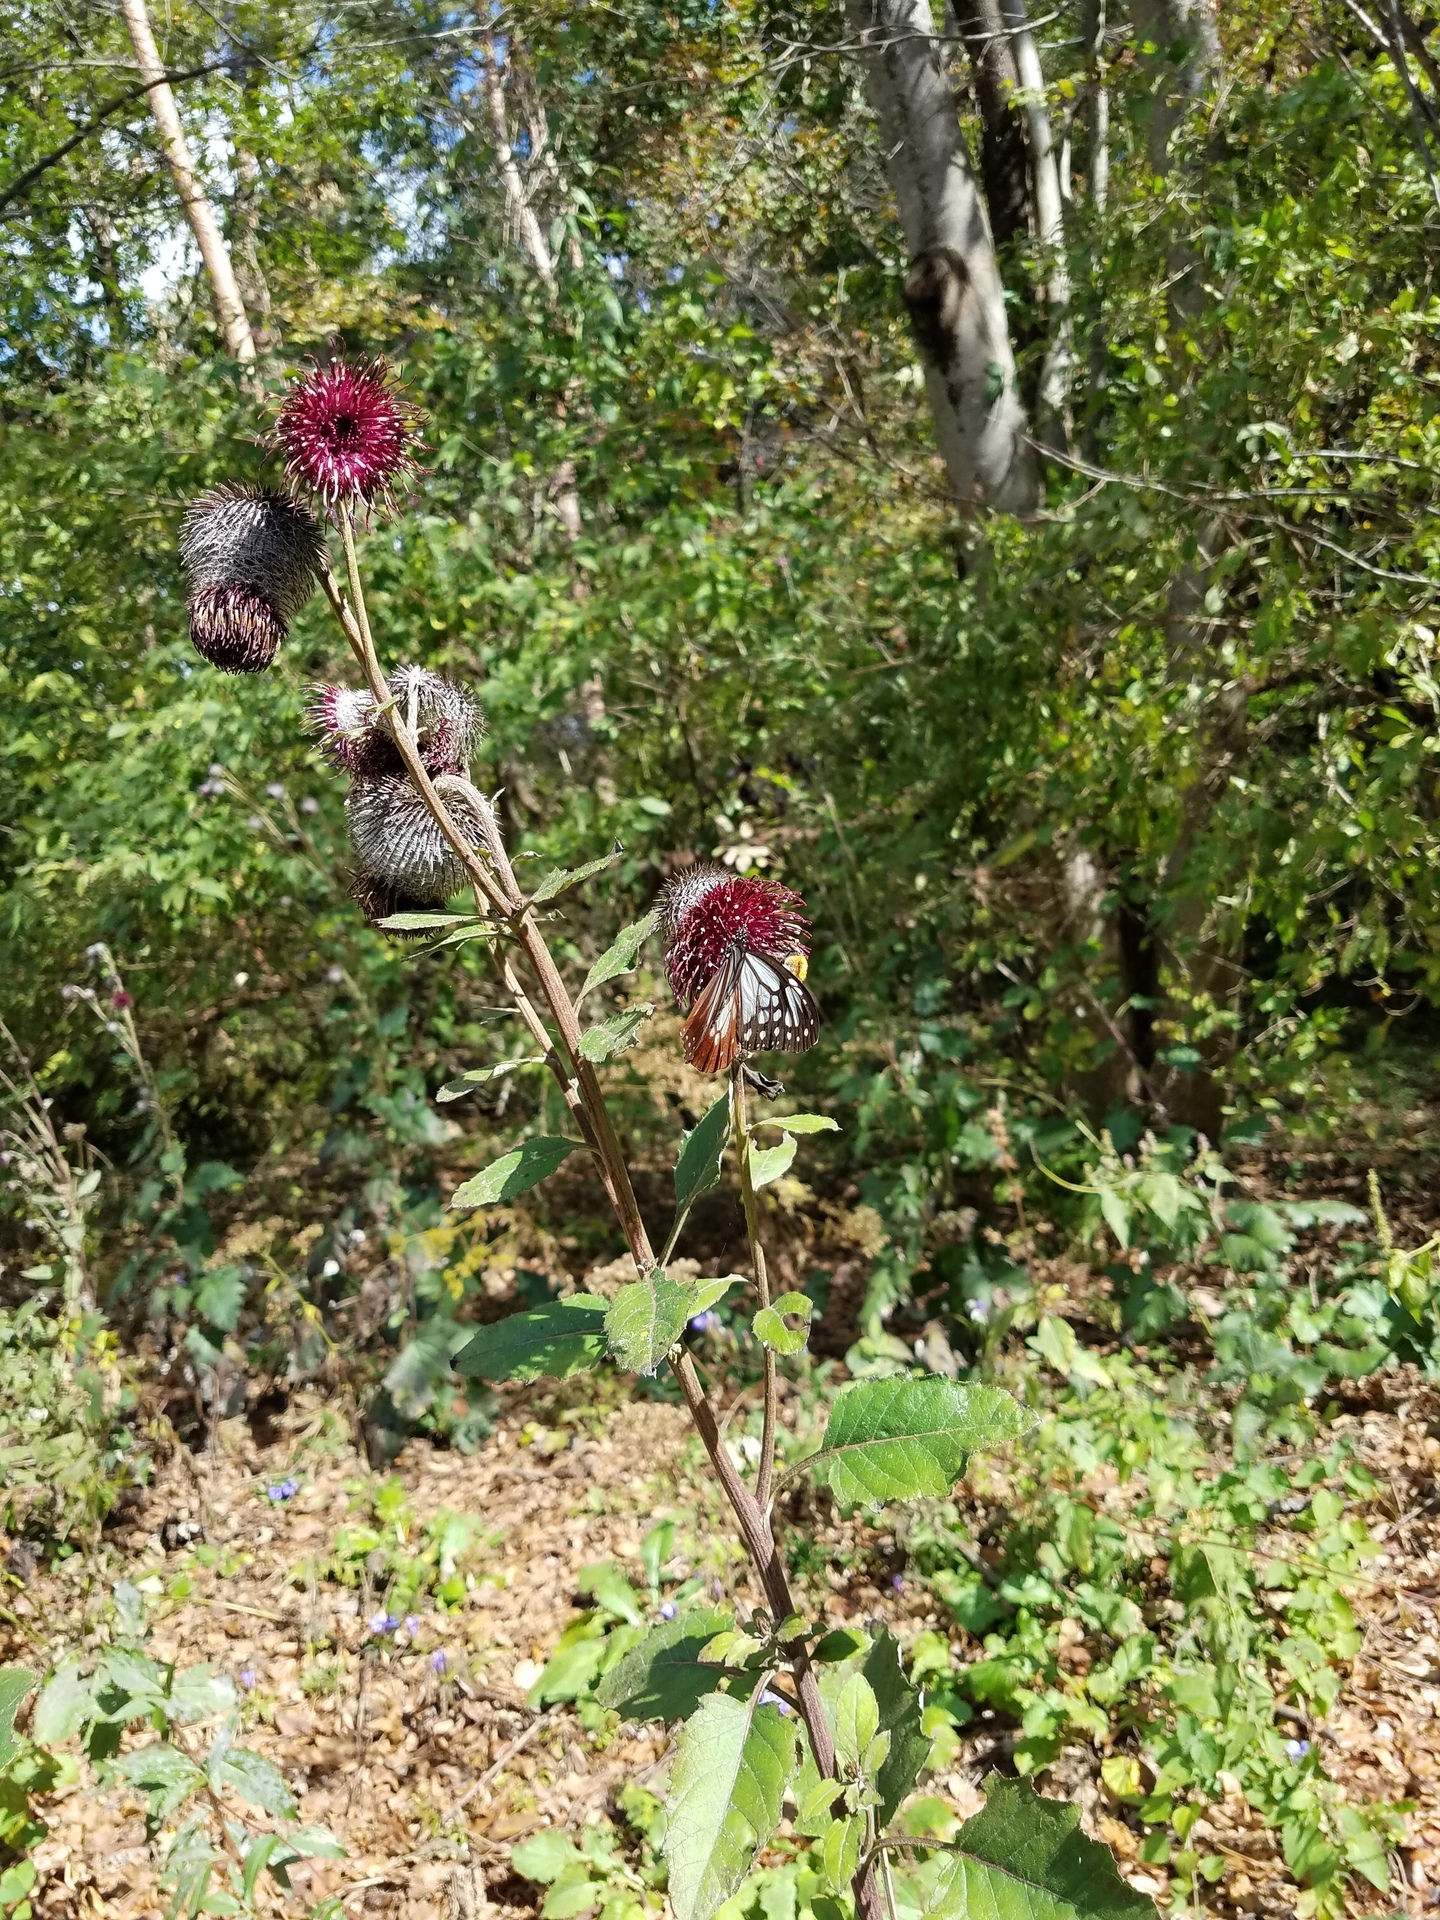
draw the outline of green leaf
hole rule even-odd
[[[211,1846],[202,1821],[194,1821],[179,1831],[167,1855],[160,1885],[174,1889],[168,1912],[172,1916],[183,1915],[188,1920],[197,1913],[205,1899],[211,1875],[218,1858]]]
[[[577,1578],[577,1589],[582,1594],[592,1596],[604,1609],[616,1617],[633,1625],[644,1625],[645,1615],[643,1605],[618,1565],[612,1560],[581,1568]]]
[[[45,1686],[37,1702],[32,1719],[31,1737],[38,1745],[53,1746],[76,1734],[95,1711],[91,1684],[81,1676],[79,1661],[70,1660],[60,1665]]]
[[[865,1829],[864,1815],[854,1814],[830,1822],[820,1848],[821,1863],[827,1884],[833,1893],[842,1893],[847,1889],[858,1866]]]
[[[654,910],[641,920],[623,929],[611,947],[594,963],[586,977],[577,1000],[587,994],[595,987],[632,970],[642,946],[658,927],[660,914]]]
[[[798,1766],[795,1727],[771,1704],[759,1704],[758,1691],[748,1701],[715,1692],[707,1697],[681,1731],[673,1773],[664,1848],[670,1871],[669,1895],[676,1920],[709,1920],[745,1879],[759,1848],[769,1840],[779,1823],[784,1793]]]
[[[692,1313],[693,1288],[670,1280],[658,1269],[644,1280],[621,1288],[612,1301],[604,1325],[611,1355],[626,1370],[646,1375],[654,1371],[675,1343]]]
[[[724,1150],[729,1134],[730,1102],[728,1092],[720,1097],[703,1117],[693,1131],[685,1136],[675,1170],[676,1213],[678,1218],[686,1213],[696,1198],[719,1183]]]
[[[983,1783],[988,1803],[963,1826],[945,1853],[931,1864],[936,1873],[920,1904],[919,1920],[969,1920],[982,1913],[1000,1920],[1153,1920],[1155,1909],[1151,1899],[1125,1885],[1108,1850],[1080,1833],[1077,1807],[1041,1797],[1027,1781],[1009,1781],[992,1772]]]
[[[327,1828],[311,1823],[288,1829],[282,1836],[286,1847],[295,1857],[310,1858],[347,1858],[347,1850],[341,1841]]]
[[[581,1857],[573,1842],[563,1832],[552,1829],[537,1833],[516,1845],[511,1851],[511,1864],[524,1878],[542,1884],[550,1884],[568,1868],[581,1862]]]
[[[396,913],[374,923],[379,929],[393,931],[418,931],[460,926],[474,926],[484,924],[476,915],[455,914],[438,911],[407,911]]]
[[[609,1303],[599,1296],[576,1294],[478,1329],[469,1343],[454,1356],[452,1363],[455,1372],[495,1382],[512,1379],[528,1382],[543,1377],[564,1379],[597,1363],[606,1352],[605,1326]]]
[[[753,1188],[758,1191],[783,1176],[793,1162],[796,1151],[796,1139],[787,1132],[779,1144],[770,1148],[757,1148],[751,1143],[748,1148],[748,1160]]]
[[[275,1851],[282,1843],[282,1835],[273,1832],[258,1835],[246,1849],[243,1856],[242,1886],[245,1899],[250,1901],[259,1876]]]
[[[715,1690],[725,1671],[720,1662],[706,1663],[699,1658],[710,1639],[734,1626],[732,1617],[723,1611],[703,1606],[684,1610],[673,1619],[654,1628],[612,1668],[601,1676],[595,1696],[603,1708],[623,1710],[626,1718],[639,1721],[687,1719],[702,1699]]]
[[[764,1345],[784,1356],[800,1351],[806,1344],[810,1322],[814,1311],[813,1302],[802,1292],[788,1292],[775,1299],[769,1307],[761,1309],[755,1316],[752,1324],[755,1335]],[[799,1328],[786,1325],[786,1316],[804,1318],[804,1325]]]
[[[116,1773],[130,1784],[150,1795],[150,1813],[152,1820],[163,1821],[205,1782],[200,1767],[182,1751],[169,1743],[157,1742],[121,1755],[114,1763]]]
[[[14,1736],[14,1722],[21,1704],[37,1683],[37,1676],[25,1669],[16,1668],[0,1668],[0,1767],[4,1766],[17,1750],[18,1744]]]
[[[511,1072],[536,1064],[543,1064],[547,1056],[537,1055],[516,1058],[471,1070],[442,1085],[434,1096],[438,1103],[448,1103],[460,1098],[478,1086]]]
[[[212,1326],[224,1332],[234,1331],[246,1297],[247,1283],[244,1272],[239,1267],[227,1266],[212,1270],[203,1275],[196,1289],[193,1303],[198,1316]]]
[[[1098,1196],[1101,1212],[1120,1248],[1125,1251],[1129,1245],[1129,1223],[1130,1211],[1124,1199],[1113,1187],[1100,1187]]]
[[[647,1003],[618,1013],[587,1029],[581,1037],[579,1049],[581,1056],[592,1062],[603,1062],[626,1050],[632,1043],[640,1027],[654,1012],[653,1004]]]
[[[810,1134],[825,1131],[841,1131],[839,1123],[829,1116],[813,1114],[803,1114],[776,1116],[761,1114],[755,1116],[752,1125],[775,1127],[792,1134]]]
[[[889,1752],[875,1765],[875,1784],[881,1799],[875,1817],[880,1828],[887,1826],[913,1788],[931,1753],[931,1736],[924,1731],[920,1694],[905,1678],[901,1646],[888,1628],[881,1628],[866,1655],[861,1669],[877,1703],[880,1735],[889,1737]]]
[[[235,1684],[226,1676],[214,1673],[208,1666],[201,1665],[184,1670],[175,1677],[170,1688],[169,1699],[171,1717],[182,1724],[192,1723],[234,1709],[236,1702]]]
[[[845,1680],[836,1702],[834,1733],[837,1754],[852,1769],[858,1768],[869,1744],[879,1730],[879,1711],[874,1692],[862,1673],[855,1672]]]
[[[893,1500],[946,1496],[959,1477],[965,1457],[972,1452],[1001,1445],[1023,1433],[1028,1423],[1017,1403],[1001,1389],[963,1384],[938,1376],[920,1380],[895,1377],[862,1380],[842,1390],[834,1402],[822,1447],[806,1464],[820,1468],[843,1512],[862,1504],[877,1506]]]
[[[511,1199],[527,1191],[555,1172],[571,1153],[582,1150],[582,1143],[558,1137],[540,1136],[525,1142],[467,1180],[452,1195],[451,1208],[466,1209]]]
[[[592,860],[573,870],[553,869],[542,878],[531,897],[532,904],[542,904],[612,866],[622,857],[623,849],[617,841],[614,849],[605,856]]]
[[[229,1748],[212,1769],[212,1781],[217,1790],[228,1787],[246,1800],[268,1812],[290,1819],[296,1818],[297,1809],[291,1792],[278,1768],[267,1758],[250,1750]]]

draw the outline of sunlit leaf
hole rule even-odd
[[[709,1920],[745,1879],[758,1851],[778,1827],[785,1791],[798,1766],[796,1727],[773,1705],[760,1703],[758,1692],[744,1700],[720,1693],[709,1694],[682,1729],[672,1776],[665,1845],[669,1868],[669,1895],[676,1920]]]
[[[505,1201],[527,1191],[555,1172],[570,1154],[582,1150],[581,1143],[559,1137],[541,1136],[525,1142],[467,1180],[451,1197],[451,1208],[465,1209]]]
[[[451,1364],[457,1373],[497,1382],[510,1379],[528,1381],[543,1377],[562,1379],[596,1364],[606,1352],[605,1322],[609,1304],[601,1297],[578,1293],[477,1329],[469,1342],[454,1355]]]
[[[972,1385],[934,1376],[926,1379],[880,1378],[860,1381],[843,1389],[834,1402],[821,1449],[808,1463],[821,1472],[842,1509],[921,1497],[943,1497],[955,1485],[968,1453],[1001,1445],[1022,1434],[1028,1422],[1016,1402],[1002,1389]]]

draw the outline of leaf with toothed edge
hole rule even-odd
[[[969,1453],[997,1447],[1019,1436],[1030,1423],[1017,1402],[1002,1389],[972,1385],[934,1376],[925,1379],[883,1378],[859,1381],[841,1390],[834,1401],[821,1448],[804,1463],[822,1473],[842,1510],[925,1497],[942,1498],[954,1487]]]
[[[584,1031],[579,1044],[581,1056],[595,1063],[603,1062],[626,1050],[633,1042],[641,1026],[654,1012],[653,1004],[647,1003],[615,1014]]]
[[[438,1103],[447,1103],[463,1097],[477,1086],[509,1073],[533,1065],[545,1063],[546,1055],[537,1055],[512,1059],[469,1071],[442,1085],[434,1096]]]
[[[464,1182],[451,1197],[450,1207],[464,1209],[505,1201],[527,1191],[555,1172],[570,1154],[584,1150],[581,1142],[553,1136],[541,1136],[528,1140]]]
[[[659,911],[652,911],[641,920],[623,929],[612,945],[592,966],[582,986],[577,1002],[594,987],[631,971],[634,967],[641,948],[659,926]]]
[[[605,856],[592,860],[573,870],[555,869],[545,875],[531,896],[531,904],[543,903],[576,886],[613,865],[622,857],[624,850],[618,840],[612,851]]]
[[[760,1850],[779,1825],[784,1794],[797,1769],[796,1727],[756,1692],[747,1699],[712,1692],[682,1728],[672,1777],[664,1849],[669,1865],[669,1894],[676,1920],[709,1920],[738,1889]]]
[[[605,1325],[609,1302],[599,1296],[575,1294],[477,1329],[468,1344],[454,1355],[451,1364],[457,1373],[497,1382],[506,1380],[529,1381],[544,1377],[563,1379],[597,1364],[606,1353]]]
[[[725,1146],[729,1136],[730,1098],[727,1091],[714,1103],[691,1132],[684,1137],[674,1174],[677,1218],[685,1213],[696,1198],[719,1183]]]

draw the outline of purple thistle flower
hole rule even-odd
[[[343,501],[370,503],[390,499],[392,484],[413,466],[412,452],[418,441],[416,408],[398,391],[385,360],[351,362],[340,361],[327,368],[315,367],[294,386],[281,407],[273,434],[291,477],[316,493],[328,506]]]

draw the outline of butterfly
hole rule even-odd
[[[779,1051],[800,1054],[815,1043],[820,1019],[818,1004],[800,976],[803,958],[797,955],[795,963],[774,960],[738,939],[733,944],[695,1002],[682,1028],[685,1060],[704,1074],[725,1072],[741,1054]]]

